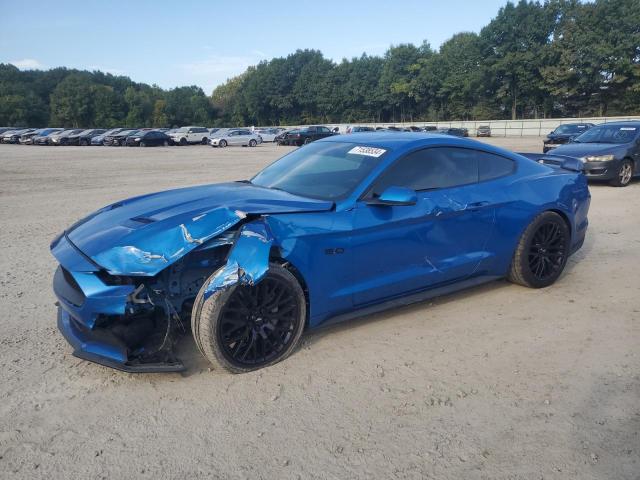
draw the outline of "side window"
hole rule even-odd
[[[479,181],[484,181],[493,179],[508,175],[514,172],[516,163],[511,160],[501,156],[479,151],[477,153],[478,157]]]
[[[437,147],[417,151],[409,154],[397,161],[388,168],[374,184],[373,193],[379,195],[390,186],[398,186],[407,187],[417,191],[452,187],[470,184],[478,181],[478,151],[467,149],[444,147]]]

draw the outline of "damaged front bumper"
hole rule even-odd
[[[58,301],[58,328],[73,348],[74,356],[127,372],[174,372],[184,370],[184,365],[173,356],[168,339],[171,332],[173,315],[159,315],[152,310],[142,311],[135,303],[136,284],[110,285],[105,282],[98,267],[80,253],[66,237],[62,236],[53,243],[52,251],[60,264],[54,276],[53,288]]]

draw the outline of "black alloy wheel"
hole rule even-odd
[[[546,211],[537,216],[528,226],[521,237],[513,257],[508,277],[510,281],[532,288],[541,288],[546,287],[554,283],[562,273],[570,253],[570,228],[566,221],[556,212]]]
[[[223,353],[229,362],[243,368],[255,368],[269,363],[280,355],[294,338],[300,320],[297,316],[299,308],[298,299],[283,281],[276,277],[268,277],[254,286],[242,286],[235,289],[221,313],[218,333]]]
[[[563,267],[565,261],[566,251],[566,243],[565,232],[557,222],[550,222],[541,224],[534,234],[529,250],[528,258],[529,262],[529,268],[537,280],[544,282],[556,275],[558,271]]]

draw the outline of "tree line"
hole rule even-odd
[[[636,0],[597,0],[588,4],[575,0],[551,0],[544,2],[521,0],[518,4],[508,3],[480,33],[459,32],[435,50],[426,41],[421,45],[403,44],[390,47],[382,57],[365,55],[335,63],[316,50],[299,50],[287,56],[262,62],[219,86],[208,96],[197,86],[180,87],[169,90],[134,82],[127,77],[61,68],[44,71],[21,71],[11,65],[0,64],[0,125],[120,126],[233,125],[283,125],[317,123],[390,122],[623,115],[640,113],[640,3]]]

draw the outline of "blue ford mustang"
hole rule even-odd
[[[147,195],[111,204],[73,225],[53,241],[50,249],[60,264],[54,276],[54,290],[59,300],[58,326],[78,357],[130,372],[177,371],[184,368],[171,347],[190,322],[195,343],[208,360],[233,372],[251,371],[280,361],[294,350],[304,330],[505,277],[518,284],[536,288],[549,286],[559,277],[569,256],[584,244],[590,198],[586,180],[573,158],[555,157],[532,159],[471,140],[423,133],[366,133],[326,138],[289,153],[249,180],[185,188]]]

